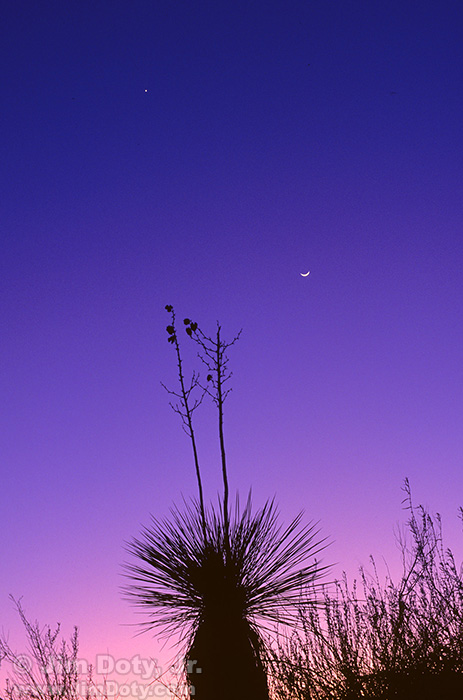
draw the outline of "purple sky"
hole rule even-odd
[[[460,1],[314,2],[79,1],[8,3],[2,17],[2,199],[0,269],[2,439],[0,443],[2,560],[0,623],[20,647],[19,626],[7,594],[22,596],[27,613],[43,623],[61,621],[66,635],[79,624],[82,655],[109,651],[117,655],[156,652],[156,641],[134,636],[135,611],[120,596],[125,545],[153,515],[166,516],[172,503],[197,494],[190,447],[159,381],[175,386],[175,356],[165,334],[167,302],[212,333],[218,318],[229,339],[242,327],[242,339],[230,351],[234,390],[226,405],[225,424],[232,490],[245,495],[251,486],[257,506],[276,494],[285,520],[303,509],[334,542],[324,559],[353,574],[370,553],[398,562],[393,527],[407,519],[401,505],[403,479],[409,476],[415,500],[444,515],[444,527],[459,559],[458,506],[463,504],[462,375],[462,187],[463,61]],[[215,413],[205,406],[197,425],[208,498],[214,498],[220,486]]]

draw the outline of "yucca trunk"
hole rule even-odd
[[[293,625],[296,619],[297,609],[305,590],[313,591],[322,569],[316,562],[300,566],[310,554],[314,556],[323,547],[322,542],[314,542],[315,531],[312,525],[299,528],[300,515],[283,530],[279,527],[273,502],[268,503],[253,515],[249,498],[242,513],[237,505],[227,532],[222,519],[222,510],[210,509],[204,528],[198,504],[186,505],[186,511],[172,510],[172,520],[154,521],[151,528],[145,528],[142,539],[133,541],[129,549],[142,563],[127,566],[133,584],[128,591],[149,614],[147,628],[164,628],[164,633],[182,632],[186,648],[185,659],[192,700],[269,700],[267,677],[267,648],[257,624],[266,624],[269,631],[277,625]]]
[[[190,685],[190,695],[193,700],[269,700],[267,678],[261,655],[262,647],[259,637],[246,620],[240,619],[232,619],[225,611],[205,619],[199,626],[187,656],[188,681]]]

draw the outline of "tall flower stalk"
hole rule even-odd
[[[194,458],[194,462],[199,494],[199,504],[203,535],[205,538],[206,530],[206,524],[203,489],[198,454],[195,435],[193,424],[193,414],[196,409],[201,403],[205,392],[198,398],[192,399],[192,394],[199,385],[199,379],[197,374],[193,372],[189,386],[186,385],[183,370],[183,366],[179,343],[175,323],[175,311],[171,305],[166,305],[166,309],[171,315],[171,324],[167,326],[168,338],[168,342],[174,345],[176,351],[177,361],[178,376],[180,387],[180,393],[171,390],[162,384],[168,393],[176,397],[178,401],[174,404],[170,402],[172,409],[181,416],[184,429],[191,441]],[[197,324],[192,323],[189,327],[191,335],[196,329]]]
[[[241,330],[230,343],[225,342],[221,336],[221,327],[218,322],[215,338],[207,337],[198,326],[198,324],[187,318],[184,321],[187,333],[199,346],[198,356],[207,369],[207,382],[203,389],[206,394],[212,399],[217,408],[218,414],[218,425],[221,465],[223,484],[223,502],[222,507],[225,538],[225,546],[228,546],[229,530],[229,487],[224,434],[224,403],[231,389],[224,387],[233,374],[228,370],[229,359],[226,351],[240,338]]]
[[[131,583],[127,590],[130,597],[147,615],[144,626],[166,634],[179,633],[184,644],[185,662],[191,693],[198,700],[268,700],[267,666],[268,660],[266,634],[279,625],[293,625],[297,622],[301,600],[308,601],[326,567],[321,567],[315,557],[326,546],[314,524],[302,526],[300,514],[285,529],[281,526],[274,500],[253,513],[250,495],[243,507],[237,498],[232,511],[229,504],[229,486],[223,426],[223,403],[231,390],[225,386],[231,375],[228,366],[227,349],[239,339],[239,333],[229,344],[223,340],[219,323],[214,338],[207,337],[194,321],[184,319],[186,333],[198,344],[200,358],[207,370],[206,384],[194,372],[190,384],[185,382],[173,307],[167,306],[172,322],[167,328],[168,340],[176,348],[180,392],[168,391],[178,399],[171,407],[181,415],[184,428],[192,441],[199,498],[171,510],[170,518],[156,519],[127,547],[135,562],[126,566]],[[219,443],[224,492],[217,506],[205,507],[192,415],[206,394],[213,400],[218,409]],[[201,391],[199,398],[193,400],[192,393],[197,389]]]

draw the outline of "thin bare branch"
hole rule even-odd
[[[171,305],[166,305],[166,309],[171,315],[171,324],[167,327],[168,341],[174,345],[176,351],[177,359],[178,376],[181,389],[180,394],[168,389],[162,384],[169,393],[176,396],[180,400],[180,404],[174,405],[170,404],[174,411],[182,417],[183,425],[185,431],[191,440],[199,495],[199,502],[202,524],[203,522],[203,536],[206,537],[206,524],[203,489],[198,454],[192,417],[194,412],[200,405],[204,396],[204,391],[200,398],[195,400],[192,407],[189,402],[190,396],[194,389],[199,386],[199,378],[197,374],[193,373],[188,390],[186,387],[183,372],[183,366],[175,324],[175,311]]]

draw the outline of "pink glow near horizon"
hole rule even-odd
[[[8,595],[21,596],[27,615],[47,625],[62,621],[64,637],[80,626],[82,659],[110,653],[115,659],[156,658],[163,667],[176,652],[147,635],[135,636],[138,617],[121,595],[124,546],[151,517],[166,517],[172,504],[197,495],[191,448],[159,382],[176,386],[175,359],[165,332],[167,302],[211,332],[219,318],[227,338],[243,328],[241,340],[229,351],[233,390],[224,409],[232,494],[252,492],[256,506],[275,495],[285,522],[303,508],[308,520],[320,521],[321,534],[333,542],[323,557],[338,578],[345,569],[352,577],[371,554],[401,569],[393,528],[407,520],[401,487],[408,476],[415,501],[443,514],[444,538],[460,561],[462,486],[462,361],[461,122],[459,10],[449,4],[394,2],[387,7],[316,3],[177,6],[163,1],[31,8],[27,15],[12,5],[7,11],[8,34],[1,48],[6,68],[2,197],[4,205],[0,262],[3,424],[0,458],[3,469],[0,509],[4,539],[0,595],[1,625],[19,649],[23,634]],[[208,500],[214,500],[221,488],[214,410],[206,405],[198,415],[199,448]],[[184,346],[188,372],[196,363],[186,336]]]

